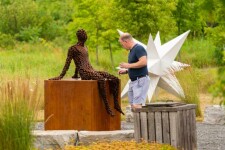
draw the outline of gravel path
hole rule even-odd
[[[225,125],[213,125],[202,123],[197,123],[197,138],[198,150],[225,150]]]
[[[197,128],[197,142],[198,150],[225,150],[225,125],[213,125],[202,123],[198,123],[196,124]],[[121,124],[121,129],[124,130],[128,130],[133,129],[133,123],[129,123],[123,122]],[[44,129],[43,122],[39,122],[41,123],[36,123],[35,128],[37,130],[42,130]]]

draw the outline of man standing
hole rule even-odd
[[[128,74],[131,81],[129,85],[128,96],[130,104],[132,108],[141,108],[145,103],[150,82],[150,79],[148,75],[147,64],[147,54],[146,50],[142,46],[138,44],[133,41],[133,37],[128,33],[125,33],[120,36],[119,41],[123,47],[124,48],[130,51],[129,54],[128,59],[128,63],[123,62],[119,64],[121,69],[118,72],[118,74]]]

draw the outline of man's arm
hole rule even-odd
[[[147,65],[147,57],[145,56],[143,56],[139,58],[138,62],[132,63],[123,63],[125,62],[120,63],[120,67],[123,68],[129,69],[130,68],[139,68],[143,67]]]

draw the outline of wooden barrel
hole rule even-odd
[[[135,140],[139,142],[143,140],[150,142],[166,143],[171,145],[179,149],[186,150],[197,150],[196,122],[195,117],[195,111],[196,105],[192,104],[185,104],[179,105],[176,103],[170,103],[164,104],[166,103],[154,104],[142,108],[133,110],[134,116],[134,134]]]

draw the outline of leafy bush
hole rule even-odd
[[[7,3],[2,4],[4,5],[0,5],[0,21],[1,19],[0,25],[0,29],[3,33],[7,33],[13,35],[14,35],[20,31],[21,29],[29,26],[33,26],[37,24],[38,23],[40,19],[38,15],[38,7],[36,3],[34,1],[30,0],[24,0],[22,1],[18,0],[14,0]]]
[[[110,142],[100,142],[94,143],[89,146],[66,146],[65,150],[99,150],[177,150],[171,146],[166,144],[162,144],[152,143],[142,142],[138,143],[134,141],[114,141]]]
[[[14,47],[15,46],[15,42],[13,37],[11,35],[5,34],[4,34],[0,32],[0,47],[6,48],[10,47]]]
[[[211,93],[213,93],[214,98],[215,97],[219,97],[222,98],[221,104],[224,105],[225,105],[225,67],[222,67],[218,69],[218,77],[215,84],[212,85],[210,89]]]
[[[224,51],[223,47],[222,46],[220,47],[216,47],[214,54],[214,56],[216,60],[216,64],[219,66],[225,65],[225,61],[223,60],[225,57],[223,53]]]
[[[33,41],[39,38],[41,30],[41,28],[35,27],[28,26],[30,27],[25,27],[20,30],[20,31],[16,36],[16,38],[20,41]]]

